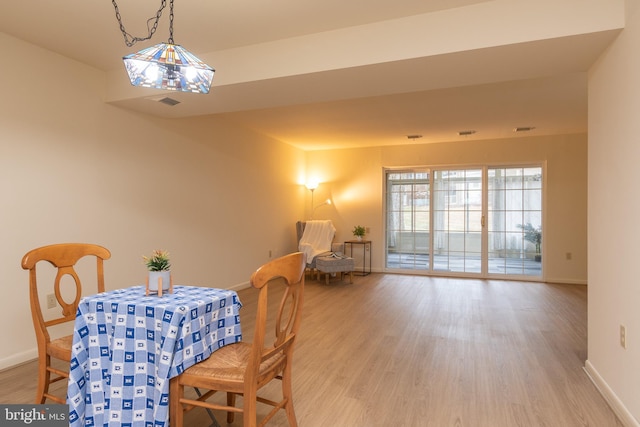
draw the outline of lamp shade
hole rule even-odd
[[[124,64],[132,85],[159,89],[208,94],[209,92],[215,70],[203,62],[194,55],[179,45],[167,43],[161,43],[123,57]]]

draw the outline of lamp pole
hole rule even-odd
[[[311,193],[311,207],[312,209],[311,220],[313,215],[314,201],[314,192],[315,188],[312,188],[310,189]]]

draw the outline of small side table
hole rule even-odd
[[[365,276],[371,273],[371,248],[372,242],[369,240],[349,240],[344,242],[345,255],[348,249],[349,256],[353,258],[353,253],[354,245],[362,245],[362,256],[363,262],[361,270],[356,269],[354,274],[361,276]],[[368,269],[367,266],[367,259],[368,261]]]

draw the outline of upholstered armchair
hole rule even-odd
[[[321,221],[309,220],[315,223],[329,223],[325,226],[327,229],[323,231],[329,234],[331,238],[325,239],[314,239],[311,235],[311,239],[305,242],[303,239],[307,221],[298,221],[296,224],[296,231],[299,250],[307,255],[307,262],[306,266],[311,272],[313,278],[313,273],[317,272],[316,267],[316,260],[317,256],[327,255],[333,252],[342,254],[344,250],[344,245],[341,243],[334,243],[333,239],[335,236],[335,229],[330,220],[323,220]],[[326,246],[309,247],[308,245],[318,241],[319,240],[328,241]]]

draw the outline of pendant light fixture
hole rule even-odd
[[[205,94],[209,92],[215,70],[181,46],[174,43],[173,36],[173,22],[174,18],[173,7],[174,0],[169,0],[170,6],[169,38],[167,43],[161,43],[123,57],[125,67],[132,85],[151,88],[186,92],[201,93]],[[132,47],[136,42],[151,39],[157,28],[159,20],[166,5],[166,0],[161,0],[161,5],[154,18],[148,20],[149,33],[147,37],[141,38],[132,36],[126,32],[116,1],[112,0],[119,25],[127,46]],[[149,25],[153,20],[153,25]]]

